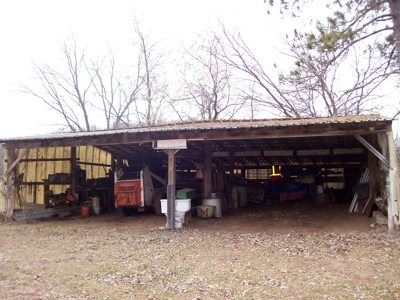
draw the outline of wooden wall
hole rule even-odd
[[[71,165],[69,160],[71,156],[71,147],[58,147],[56,148],[40,148],[30,149],[16,168],[16,176],[20,175],[20,178],[24,184],[20,184],[16,195],[15,208],[19,208],[19,201],[43,204],[44,200],[44,189],[43,180],[48,178],[48,174],[65,173],[71,173]],[[87,164],[79,164],[79,162],[111,165],[111,154],[91,146],[82,146],[77,148],[77,161],[79,166],[86,171],[86,179],[95,178],[106,177],[110,167],[99,166]],[[63,193],[70,185],[51,185],[54,194]],[[1,180],[0,181],[0,212],[4,212],[5,208],[5,196],[3,192]],[[24,162],[25,159],[69,159],[62,161],[34,161]],[[7,179],[4,175],[8,166],[13,162],[7,162],[4,167],[3,177],[3,183]],[[15,155],[17,158],[24,149],[17,149]],[[27,183],[37,183],[35,184],[25,184]]]

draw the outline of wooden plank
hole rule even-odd
[[[253,156],[261,156],[261,151],[257,150],[253,151],[246,151],[234,152],[234,156],[237,157],[244,157],[248,156],[246,157]]]
[[[13,212],[14,208],[15,194],[14,186],[14,182],[16,175],[16,171],[14,168],[10,168],[9,167],[10,171],[7,176],[6,189],[6,197],[5,213],[5,217],[6,221],[11,221],[12,219]],[[14,161],[15,159],[15,149],[9,149],[8,147],[7,152],[7,157],[8,161]]]
[[[229,157],[229,152],[227,151],[223,151],[225,152],[212,152],[212,157]]]
[[[386,172],[387,176],[386,180],[388,203],[388,227],[389,231],[393,231],[398,230],[400,221],[399,217],[400,213],[399,204],[400,197],[399,176],[397,168],[390,168],[388,173]],[[396,147],[392,131],[388,131],[386,134],[388,151],[388,158],[391,166],[397,166]]]
[[[372,153],[373,152],[368,151],[368,158],[369,180],[369,196],[368,200],[361,213],[367,216],[368,217],[370,216],[374,201],[376,197],[377,193],[377,185],[379,176],[378,161],[377,157]],[[369,138],[369,141],[371,145],[375,148],[377,147],[377,139],[375,135]]]
[[[52,161],[50,162],[59,161],[70,161],[70,158],[32,158],[30,159],[21,159],[21,162],[43,162]],[[79,160],[79,158],[76,159]]]
[[[77,151],[76,147],[71,147],[70,153],[71,153],[70,161],[71,165],[71,187],[72,195],[75,195],[76,191],[76,180],[77,182],[76,174],[77,158],[76,153],[77,155]]]
[[[293,150],[264,150],[264,156],[293,156]]]
[[[234,171],[235,161],[234,154],[234,150],[232,150],[234,149],[230,150],[229,155],[230,153],[229,158],[229,178],[230,182],[233,182],[234,180]]]
[[[226,195],[227,193],[229,206],[231,208],[235,208],[234,205],[234,203],[232,195],[232,186],[226,173],[222,165],[222,169],[223,173],[222,175],[224,180],[224,186],[226,190]],[[240,207],[239,203],[238,202],[238,207]]]
[[[28,152],[30,149],[30,147],[27,148],[23,150],[23,151],[18,157],[9,167],[7,170],[6,174],[7,176],[20,161]],[[10,159],[10,157],[7,158]]]
[[[95,163],[89,162],[85,162],[77,161],[77,164],[82,165],[96,166],[105,167],[112,167],[112,165],[111,164]]]
[[[313,150],[297,150],[296,153],[297,156],[309,156],[326,155],[330,155],[330,150],[328,149],[315,149]]]
[[[204,169],[203,190],[203,199],[209,198],[211,196],[212,188],[212,163],[211,142],[209,141],[205,141],[204,144],[204,151],[205,155],[204,162]]]
[[[171,150],[165,150],[165,151],[168,155],[168,174],[167,197],[167,221],[166,228],[169,229],[175,229],[175,215],[176,181],[176,175],[175,154],[180,150],[175,150],[169,149]]]
[[[333,155],[353,154],[363,154],[363,148],[342,148],[338,149],[333,149]]]
[[[363,138],[358,134],[354,134],[354,137],[358,140],[369,150],[379,159],[389,168],[392,169],[389,162],[387,158],[378,151]]]

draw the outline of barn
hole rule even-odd
[[[112,212],[115,208],[115,173],[124,168],[139,169],[147,165],[156,179],[166,187],[169,212],[176,196],[176,190],[195,190],[191,205],[201,205],[202,199],[210,198],[213,193],[221,200],[224,211],[255,203],[267,204],[277,202],[303,200],[319,203],[326,203],[340,201],[348,202],[349,210],[370,215],[373,208],[379,208],[387,217],[389,230],[397,228],[399,221],[398,193],[399,194],[396,151],[392,130],[392,119],[376,115],[336,117],[289,119],[204,121],[101,131],[68,133],[1,139],[0,155],[4,157],[4,164],[0,165],[3,178],[1,182],[0,209],[8,220],[15,219],[19,212],[30,207],[40,207],[56,210],[55,206],[69,191],[79,202],[94,197],[99,198],[104,211]],[[175,228],[169,217],[166,227]]]

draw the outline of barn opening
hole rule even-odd
[[[0,140],[6,150],[6,161],[4,172],[6,195],[3,206],[6,214],[12,215],[15,209],[20,209],[20,190],[26,190],[23,201],[46,205],[48,200],[33,198],[31,191],[43,187],[44,196],[51,192],[62,195],[64,187],[84,200],[98,196],[105,212],[115,212],[115,173],[124,169],[125,179],[121,176],[121,181],[146,177],[151,184],[142,186],[135,189],[154,191],[151,199],[142,198],[136,210],[145,210],[152,203],[158,206],[161,199],[165,198],[168,175],[169,157],[165,150],[154,147],[154,143],[159,140],[186,140],[186,149],[176,149],[174,156],[175,167],[174,172],[176,190],[193,190],[191,207],[202,205],[203,200],[215,197],[221,200],[221,208],[224,212],[251,206],[259,208],[271,206],[282,206],[301,201],[318,204],[331,203],[347,203],[351,212],[363,213],[368,217],[375,208],[387,214],[389,229],[398,225],[398,182],[394,142],[391,126],[392,120],[376,115],[364,116],[299,119],[197,122],[118,130],[59,134],[54,135]],[[55,163],[53,169],[34,173],[35,182],[22,171],[29,166],[47,161]],[[67,149],[62,157],[48,149]],[[46,149],[46,155],[39,157],[35,149]],[[60,190],[46,188],[46,184],[60,185]],[[85,158],[80,152],[85,147],[91,147]],[[125,201],[138,201],[140,194],[136,195]],[[58,174],[68,174],[63,178],[59,178]],[[105,188],[99,195],[100,186]],[[127,208],[124,213],[131,214]],[[36,158],[30,157],[35,152]],[[358,198],[354,203],[355,193]],[[12,182],[21,183],[15,186]],[[152,207],[159,211],[160,207]]]

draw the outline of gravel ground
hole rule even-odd
[[[272,231],[250,232],[227,230],[222,226],[224,222],[230,225],[229,220],[210,221],[212,231],[193,225],[185,229],[173,231],[160,229],[159,222],[164,223],[166,219],[152,219],[151,226],[135,228],[90,217],[73,221],[36,222],[29,224],[0,224],[0,299],[7,299],[400,299],[400,238],[397,233],[390,235],[384,227],[354,232],[318,232]],[[237,220],[243,223],[245,218],[259,218],[252,213],[244,212]],[[128,219],[125,224],[135,219]]]

